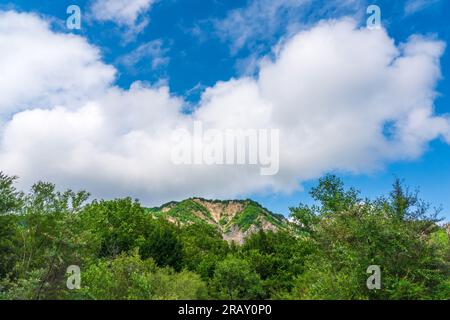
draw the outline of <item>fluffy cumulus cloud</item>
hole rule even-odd
[[[65,35],[52,32],[42,20],[33,15],[8,12],[0,15],[0,64],[9,77],[0,83],[0,113],[9,115],[2,118],[0,149],[0,168],[8,173],[20,175],[23,187],[39,179],[54,181],[62,187],[84,188],[101,197],[136,196],[149,205],[190,196],[229,197],[267,190],[289,192],[298,187],[302,180],[316,177],[329,170],[341,170],[362,173],[381,168],[386,162],[418,158],[425,152],[428,142],[441,137],[450,142],[450,122],[447,116],[439,116],[434,113],[435,87],[441,76],[439,62],[445,48],[443,42],[414,35],[405,43],[396,45],[384,30],[359,29],[354,21],[345,19],[321,23],[292,37],[277,49],[274,59],[262,61],[257,77],[243,77],[219,83],[205,90],[195,112],[188,114],[181,112],[185,103],[182,98],[174,97],[166,86],[151,86],[137,82],[127,90],[113,86],[114,68],[101,62],[97,49],[78,36]],[[172,136],[176,128],[191,128],[197,119],[207,128],[263,128],[280,130],[280,169],[277,175],[261,176],[258,166],[185,165],[177,166],[171,162]]]
[[[101,62],[98,49],[88,44],[86,40],[80,37],[57,34],[50,31],[48,23],[34,15],[22,14],[11,12],[0,12],[0,68],[1,72],[0,83],[0,113],[4,115],[18,110],[36,107],[47,107],[58,103],[73,104],[75,100],[83,98],[96,96],[107,88],[114,79],[115,69]]]

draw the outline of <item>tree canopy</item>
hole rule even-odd
[[[28,193],[19,192],[14,185],[16,178],[0,173],[0,299],[450,299],[450,238],[447,230],[438,219],[439,210],[432,211],[430,205],[420,200],[418,191],[411,191],[398,179],[394,182],[391,194],[374,199],[363,199],[359,191],[345,186],[338,177],[331,175],[323,177],[310,193],[316,205],[308,206],[303,204],[291,209],[292,230],[254,232],[240,245],[223,241],[221,233],[212,225],[194,223],[179,225],[154,215],[137,201],[130,198],[107,200],[90,200],[88,192],[58,191],[52,183],[37,182]],[[72,265],[80,266],[81,289],[69,289],[66,284],[68,277],[67,268]],[[367,287],[368,266],[379,266],[381,273],[381,288],[373,290]]]

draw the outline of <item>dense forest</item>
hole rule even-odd
[[[205,223],[175,224],[145,208],[136,200],[130,198],[111,200],[90,200],[88,192],[58,191],[53,184],[40,182],[35,184],[27,194],[15,189],[15,178],[0,173],[0,299],[450,299],[450,244],[448,227],[439,220],[437,211],[418,198],[418,192],[410,190],[397,180],[390,194],[376,199],[363,199],[357,190],[345,187],[340,179],[331,175],[323,177],[310,193],[316,204],[312,206],[302,205],[291,209],[290,221],[295,228],[276,231],[259,231],[248,236],[243,244],[225,241],[216,227]],[[381,267],[381,288],[373,290],[367,288],[367,268],[373,264]],[[81,282],[79,288],[68,289],[68,266],[79,266]]]

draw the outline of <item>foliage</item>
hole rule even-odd
[[[152,259],[142,260],[135,250],[130,255],[123,253],[111,261],[107,260],[100,260],[96,263],[89,266],[83,274],[83,287],[79,293],[76,293],[75,297],[86,299],[105,300],[140,300],[144,299],[151,300],[174,300],[179,299],[184,300],[201,299],[205,299],[207,296],[206,284],[201,280],[199,276],[193,273],[185,271],[178,273],[169,268],[158,268]]]
[[[177,269],[180,267],[179,263],[182,253],[182,247],[176,235],[176,228],[164,220],[157,221],[147,214],[144,208],[136,201],[129,198],[108,201],[95,201],[87,207],[81,215],[86,230],[92,230],[97,236],[95,243],[97,247],[97,253],[99,257],[112,258],[123,252],[128,252],[136,248],[140,248],[140,254],[145,258],[151,257],[160,266],[170,266]]]
[[[258,274],[252,269],[247,261],[231,256],[229,256],[222,261],[218,262],[212,281],[212,287],[214,291],[213,295],[220,299],[259,299],[263,294],[262,283]]]
[[[203,206],[192,199],[188,199],[177,203],[171,203],[167,204],[168,211],[164,212],[160,210],[153,210],[153,213],[162,217],[172,217],[176,219],[183,224],[198,223],[205,223],[205,220],[196,215],[200,215],[207,220],[214,221],[209,211]]]
[[[216,263],[224,258],[230,250],[227,243],[222,238],[218,230],[212,226],[204,224],[192,224],[194,225],[187,226],[180,231],[180,238],[183,245],[183,263],[184,267],[201,275],[205,279],[212,277],[215,269]]]
[[[206,208],[192,199],[167,205],[165,210],[143,208],[139,202],[130,198],[87,202],[89,196],[87,192],[58,191],[53,184],[38,182],[26,193],[18,192],[14,186],[15,178],[0,173],[0,299],[450,299],[450,240],[448,231],[440,225],[438,217],[439,210],[430,211],[430,205],[419,199],[417,191],[412,192],[396,179],[391,194],[373,200],[361,198],[358,190],[346,189],[341,179],[331,175],[320,179],[319,184],[310,191],[316,204],[312,206],[302,205],[291,209],[292,224],[286,227],[287,223],[251,200],[246,200],[244,210],[231,221],[224,221],[219,225],[205,223],[210,214]],[[242,246],[224,241],[220,229],[234,223],[246,230],[263,218],[281,227],[276,231],[261,231],[249,235]],[[381,269],[381,290],[369,290],[366,285],[367,267],[377,264]],[[78,265],[81,270],[81,290],[69,290],[66,285],[67,269],[71,265]],[[174,215],[186,223],[176,224],[169,222],[167,218]],[[193,212],[206,218],[201,220]]]
[[[442,287],[449,275],[449,259],[445,254],[448,236],[439,231],[439,235],[445,239],[440,241],[434,232],[440,228],[436,225],[435,214],[428,215],[421,204],[418,211],[414,208],[419,202],[411,198],[410,194],[404,193],[398,181],[394,184],[394,191],[388,199],[378,199],[372,203],[368,200],[361,202],[353,190],[345,191],[341,182],[334,177],[328,177],[320,183],[324,184],[313,190],[312,196],[321,203],[321,207],[312,208],[302,207],[301,214],[294,210],[294,218],[304,221],[305,216],[316,249],[307,258],[305,272],[297,278],[294,293],[296,298],[319,299],[418,299],[435,298],[442,294]],[[369,290],[366,286],[366,268],[372,265],[380,265],[382,272],[382,290]],[[415,213],[412,219],[410,213],[420,211],[420,217]]]

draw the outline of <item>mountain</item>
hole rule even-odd
[[[285,230],[289,231],[294,229],[294,225],[289,222],[283,215],[275,214],[266,209],[256,202],[251,200],[230,200],[226,201],[214,200],[208,200],[200,198],[192,198],[178,202],[170,202],[159,207],[147,209],[157,217],[162,217],[173,223],[180,225],[184,225],[196,223],[206,223],[217,227],[224,239],[230,242],[233,241],[241,245],[246,237],[260,230],[270,230],[274,231]]]

